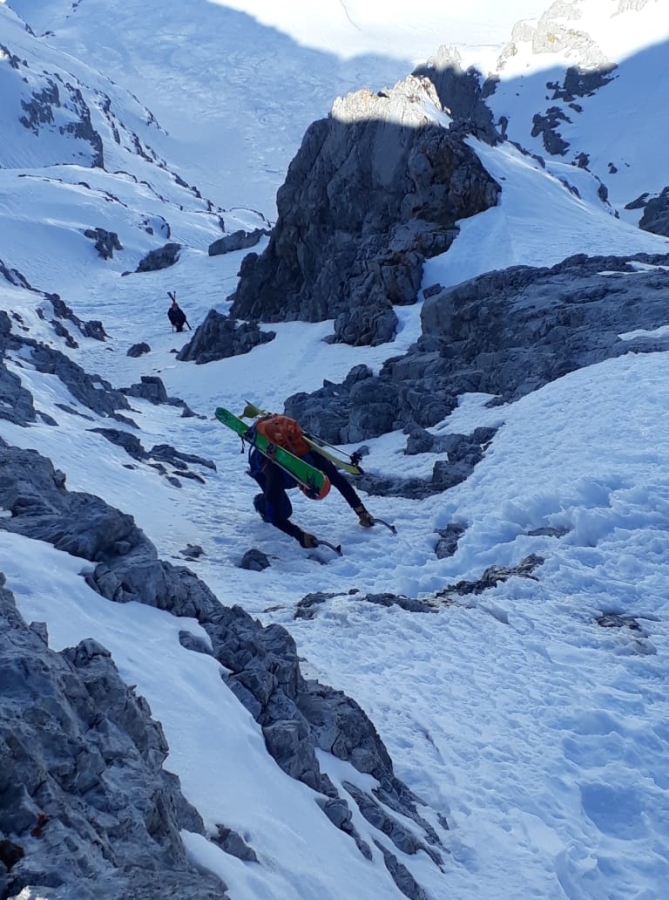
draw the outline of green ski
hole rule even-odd
[[[214,417],[236,433],[294,479],[307,496],[313,499],[322,499],[327,495],[330,489],[330,482],[327,476],[318,469],[281,447],[272,443],[266,438],[258,433],[240,418],[224,408],[216,408]]]
[[[303,436],[307,443],[317,452],[329,460],[337,467],[353,475],[360,475],[364,474],[363,469],[357,464],[361,456],[356,453],[350,455],[348,460],[342,459],[340,455],[342,451],[330,444],[317,437],[304,433]],[[257,418],[270,415],[268,412],[247,401],[242,416],[246,418]]]
[[[337,467],[353,475],[360,475],[364,474],[363,470],[359,465],[355,464],[351,461],[341,459],[321,444],[316,439],[305,433],[304,438],[309,445],[318,453],[332,462]]]

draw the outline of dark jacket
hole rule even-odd
[[[186,322],[186,316],[182,309],[178,305],[175,300],[169,309],[167,314],[171,323],[178,331],[182,331],[183,327]]]

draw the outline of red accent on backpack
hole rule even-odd
[[[299,424],[292,418],[281,415],[272,415],[258,420],[255,424],[256,431],[273,443],[287,450],[300,458],[310,451],[310,447],[303,436],[303,432]]]

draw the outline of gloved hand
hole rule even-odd
[[[299,541],[302,547],[306,549],[310,548],[314,548],[318,546],[319,542],[316,536],[306,532],[302,531],[299,537]]]
[[[358,515],[359,523],[362,527],[369,528],[374,526],[374,520],[372,516],[366,509],[363,505],[354,508],[354,512]]]

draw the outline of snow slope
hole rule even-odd
[[[140,99],[170,136],[153,135],[156,150],[166,153],[183,178],[225,208],[251,207],[274,219],[274,195],[309,123],[328,114],[334,97],[367,86],[376,90],[403,78],[415,64],[435,55],[441,45],[452,49],[465,67],[472,65],[502,80],[489,102],[496,118],[509,118],[509,137],[545,157],[542,139],[532,137],[533,115],[558,105],[571,120],[559,129],[571,146],[564,161],[571,162],[587,151],[592,171],[607,185],[616,210],[646,191],[657,194],[664,185],[664,148],[668,139],[666,118],[660,114],[667,91],[666,43],[669,39],[669,21],[663,0],[575,0],[561,5],[542,0],[479,0],[471,9],[432,0],[421,4],[419,16],[397,0],[383,5],[383,15],[371,0],[270,2],[266,0],[191,0],[186,16],[183,4],[170,0],[121,1],[110,5],[102,0],[9,0],[8,4],[53,46],[89,63]],[[565,66],[596,67],[624,62],[611,84],[591,97],[577,98],[582,113],[553,97],[546,83],[561,80]],[[626,111],[635,107],[632,128]],[[639,213],[623,214],[636,223]]]
[[[498,122],[501,117],[508,119],[508,136],[528,149],[545,157],[551,156],[539,135],[533,135],[534,115],[557,109],[567,118],[558,125],[559,134],[568,145],[562,160],[575,164],[581,154],[586,154],[588,168],[606,185],[612,205],[630,222],[638,222],[640,211],[625,211],[623,207],[644,193],[657,194],[667,185],[665,148],[669,139],[669,124],[663,111],[669,83],[666,61],[669,50],[669,19],[663,0],[635,3],[620,3],[615,0],[578,0],[574,3],[553,7],[553,14],[518,30],[503,62],[495,61],[495,71],[502,77],[495,92],[488,101]],[[556,95],[556,86],[562,86],[566,66],[579,67],[587,73],[612,69],[608,85],[584,95],[564,98]]]
[[[363,532],[338,494],[321,503],[295,498],[295,520],[318,536],[344,544],[342,558],[307,551],[256,517],[238,441],[210,417],[218,404],[240,411],[246,398],[278,410],[288,395],[339,380],[358,362],[378,368],[386,357],[403,352],[419,333],[419,306],[400,309],[401,329],[392,346],[353,348],[322,343],[332,323],[276,325],[277,339],[244,356],[202,366],[176,362],[173,351],[189,338],[168,331],[166,290],[175,290],[194,326],[213,305],[224,312],[244,253],[209,258],[205,246],[219,233],[215,214],[188,191],[157,197],[172,182],[165,170],[143,161],[137,179],[73,166],[47,166],[46,158],[36,170],[0,168],[0,256],[42,290],[58,291],[80,317],[102,319],[110,339],[104,344],[86,338],[67,352],[83,366],[124,387],[146,374],[160,374],[170,395],[184,398],[200,417],[183,420],[175,408],[132,400],[144,445],[163,442],[216,461],[217,471],[175,487],[142,462],[128,469],[126,453],[89,429],[98,424],[55,405],[85,412],[55,377],[37,373],[23,357],[7,363],[57,424],[20,428],[0,419],[0,436],[14,445],[36,448],[66,473],[69,490],[88,490],[134,516],[163,557],[180,562],[187,543],[201,544],[205,555],[189,564],[225,604],[238,603],[265,623],[280,622],[294,634],[306,674],[345,690],[373,719],[402,779],[428,803],[427,815],[449,848],[443,872],[423,855],[400,857],[431,899],[661,900],[669,882],[669,811],[666,754],[669,737],[667,583],[669,575],[669,358],[663,353],[624,357],[569,375],[514,404],[486,410],[486,397],[470,394],[435,431],[468,433],[480,424],[501,426],[488,452],[466,483],[423,501],[370,497],[371,512],[396,523],[397,536],[380,527]],[[81,576],[90,565],[25,538],[0,533],[0,566],[26,620],[45,621],[56,650],[91,635],[111,649],[123,677],[146,696],[171,745],[167,763],[206,822],[223,821],[242,833],[260,857],[260,866],[241,862],[190,834],[183,835],[194,858],[223,875],[233,900],[402,899],[376,851],[367,863],[316,807],[312,791],[284,776],[265,752],[259,728],[223,686],[214,661],[182,649],[176,633],[185,624],[156,609],[108,603],[90,591]],[[10,7],[60,26],[44,45],[44,65],[63,65],[62,49],[91,61],[125,59],[142,104],[191,84],[189,118],[181,99],[155,147],[190,173],[206,173],[223,206],[233,181],[242,207],[254,207],[281,178],[285,151],[333,80],[320,67],[325,55],[311,49],[315,82],[288,98],[284,86],[267,99],[287,132],[256,151],[275,172],[250,167],[259,181],[249,180],[248,145],[218,136],[222,165],[209,169],[218,120],[206,118],[216,103],[203,89],[212,56],[193,38],[211,30],[211,16],[241,16],[200,3],[167,41],[183,4],[116,5],[117,23],[105,18],[105,46],[81,25],[84,16],[113,15],[106,5],[13,2]],[[543,168],[508,146],[490,148],[471,142],[503,188],[501,205],[467,222],[447,256],[429,262],[424,281],[448,284],[519,262],[545,266],[574,253],[666,252],[667,241],[616,219],[598,197],[589,173],[559,164]],[[351,589],[429,598],[455,581],[478,578],[489,565],[513,566],[533,552],[546,560],[531,579],[515,578],[424,615],[361,603]],[[370,442],[369,470],[383,474],[429,475],[434,455],[403,456],[404,434],[391,434]],[[170,270],[123,276],[162,235],[141,230],[144,215],[158,228],[161,215],[186,248]],[[35,312],[35,296],[1,280],[0,307],[18,313],[33,337],[62,345]],[[242,18],[254,48],[284,74],[294,64],[295,43]],[[104,263],[80,230],[100,223],[118,232],[125,249]],[[434,552],[439,530],[453,521],[467,527],[453,558],[438,560]],[[334,594],[311,620],[294,619],[296,603],[314,589]],[[270,555],[272,567],[258,574],[236,566],[251,545]],[[336,784],[363,778],[324,753],[321,763]],[[606,612],[634,618],[640,627],[602,628],[595,620]],[[126,349],[140,339],[152,346],[147,357],[129,358]],[[14,28],[9,10],[0,6],[0,29]],[[41,43],[26,33],[24,49],[37,55]],[[355,826],[371,842],[371,827],[358,815]],[[240,90],[228,115],[243,114]],[[259,113],[251,104],[242,129]],[[155,25],[151,41],[142,10]]]

